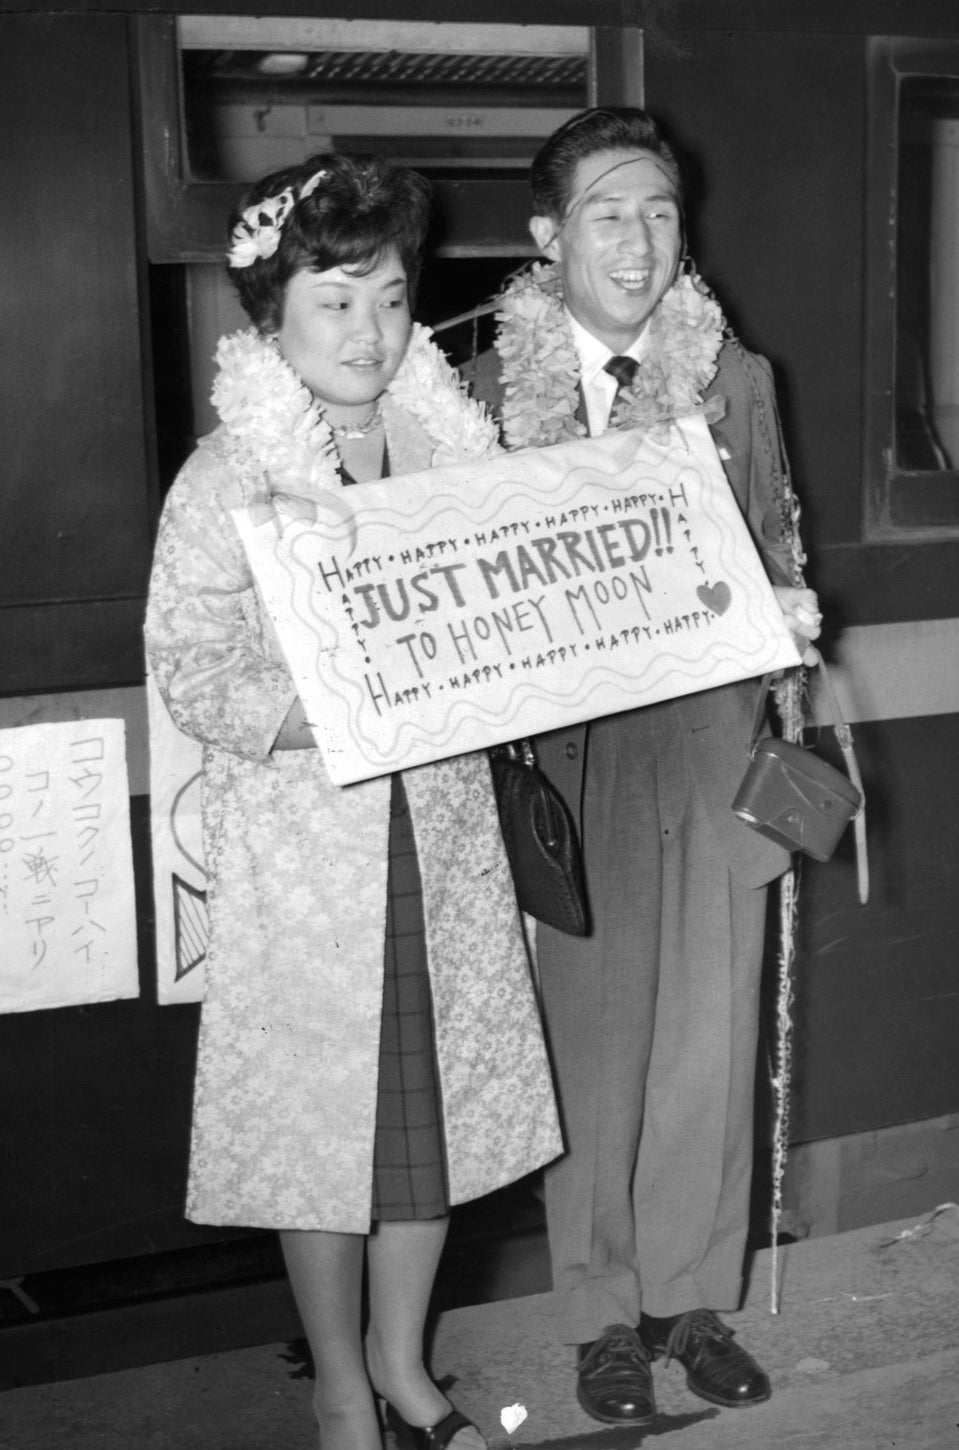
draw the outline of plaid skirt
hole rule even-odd
[[[395,775],[392,781],[384,968],[384,982],[371,1211],[372,1220],[424,1219],[445,1215],[449,1207],[441,1101],[435,1048],[420,877],[411,820],[401,776]]]

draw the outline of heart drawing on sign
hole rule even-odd
[[[721,581],[713,586],[702,585],[697,588],[697,595],[701,602],[718,615],[722,615],[730,605],[732,596],[729,586],[725,582]]]

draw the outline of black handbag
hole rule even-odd
[[[763,678],[749,749],[750,763],[731,806],[738,817],[763,835],[792,851],[800,851],[821,862],[828,862],[851,819],[862,825],[864,816],[864,795],[849,728],[844,721],[824,663],[819,657],[819,667],[833,703],[836,731],[851,779],[805,747],[773,736],[758,738],[770,676]],[[864,841],[857,836],[861,900],[865,903],[868,893]]]
[[[537,765],[529,739],[493,748],[489,754],[502,834],[511,868],[518,904],[522,911],[566,934],[588,936],[590,925],[580,850],[573,819],[564,801]]]

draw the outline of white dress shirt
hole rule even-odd
[[[585,402],[590,436],[597,436],[606,430],[618,385],[615,379],[603,369],[612,356],[629,356],[640,362],[645,353],[647,344],[645,329],[623,354],[615,354],[577,321],[567,309],[566,313],[581,368],[580,380]]]

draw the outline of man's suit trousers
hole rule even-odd
[[[581,827],[594,930],[591,939],[574,938],[540,925],[537,936],[542,999],[569,1153],[546,1172],[547,1213],[560,1339],[571,1344],[592,1340],[611,1322],[637,1323],[641,1308],[654,1315],[671,1315],[696,1307],[731,1310],[738,1305],[749,1210],[759,986],[767,893],[765,887],[744,885],[732,876],[696,785],[704,763],[702,697],[653,705],[593,722],[588,730]]]

